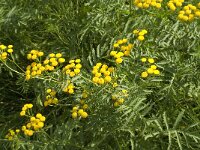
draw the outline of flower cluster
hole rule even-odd
[[[45,71],[45,67],[40,63],[32,62],[30,66],[29,64],[26,68],[26,73],[25,71],[26,78],[24,79],[29,80],[30,80],[32,76],[33,77],[43,74],[41,73]]]
[[[71,115],[73,119],[75,119],[79,116],[82,118],[87,118],[88,117],[88,113],[83,109],[81,107],[81,110],[79,106],[74,106],[72,109],[71,113],[73,113]],[[89,105],[85,104],[84,103],[83,108],[87,109],[89,107],[87,106]]]
[[[34,116],[30,117],[30,120],[26,125],[22,126],[22,131],[23,131],[25,135],[30,136],[32,136],[33,135],[35,131],[37,131],[42,128],[44,127],[44,123],[46,119],[42,114],[38,113],[37,113],[35,117]]]
[[[85,100],[88,96],[88,95],[86,91],[83,91],[82,95],[82,99],[80,101],[80,107],[84,110],[85,110],[89,107],[88,106],[85,102]]]
[[[170,10],[175,11],[176,9],[176,7],[181,7],[184,1],[185,0],[171,0],[167,3],[167,7],[168,6]]]
[[[110,56],[114,57],[115,59],[116,64],[119,64],[123,62],[123,59],[120,57],[124,56],[124,53],[123,52],[111,51],[110,54]]]
[[[20,111],[20,116],[25,116],[28,109],[31,109],[33,106],[33,104],[25,104],[22,108],[21,113]]]
[[[114,87],[112,88],[114,88],[118,87],[118,83],[116,82],[114,82],[112,86]]]
[[[27,54],[27,59],[30,60],[35,60],[39,57],[42,57],[44,54],[44,52],[36,50],[31,50],[30,53]]]
[[[82,67],[81,63],[80,65],[81,61],[80,59],[75,59],[77,60],[70,60],[68,65],[66,65],[63,69],[64,72],[71,77],[75,77],[74,76],[79,74],[80,72],[80,70]]]
[[[113,50],[110,52],[110,56],[114,57],[115,58],[115,62],[118,64],[122,63],[123,61],[124,60],[120,57],[127,56],[129,56],[132,48],[133,48],[133,44],[127,43],[129,41],[126,39],[120,39],[122,40],[118,40],[116,43],[115,42],[113,46],[115,50]]]
[[[148,59],[147,61],[147,58],[143,58],[140,60],[144,63],[148,61],[149,64],[151,65],[149,66],[151,67],[147,68],[147,70],[141,73],[141,77],[144,78],[148,77],[148,75],[152,75],[152,74],[156,75],[160,75],[160,71],[158,70],[156,65],[154,64],[155,60],[152,58],[148,58]]]
[[[143,29],[141,30],[135,29],[137,30],[133,30],[133,34],[135,34],[136,35],[138,40],[141,41],[142,41],[146,38],[144,38],[145,34],[149,33],[146,31],[148,30]]]
[[[128,91],[124,89],[121,90],[120,88],[120,91],[118,91],[113,94],[112,95],[111,97],[113,104],[114,107],[117,107],[123,104],[125,100],[123,99],[128,96]]]
[[[139,8],[144,8],[145,9],[150,7],[151,6],[158,8],[161,8],[161,4],[162,0],[134,0],[134,4]]]
[[[72,108],[71,115],[73,119],[76,119],[78,116],[82,118],[87,118],[88,117],[88,113],[86,111],[88,108],[88,104],[85,103],[85,100],[88,96],[87,92],[84,90],[82,94],[82,98],[79,102],[79,104],[78,104]]]
[[[17,136],[17,134],[21,131],[18,129],[14,130],[16,131],[12,130],[9,130],[9,131],[5,137],[5,138],[9,140],[13,140],[13,138]]]
[[[88,96],[87,92],[84,90],[82,94],[82,98],[87,98]]]
[[[94,76],[92,80],[94,83],[101,84],[102,86],[102,84],[111,82],[112,78],[111,79],[111,74],[114,70],[114,68],[112,67],[108,67],[106,64],[98,63],[93,67],[92,73]]]
[[[67,85],[63,90],[63,92],[65,92],[69,94],[74,94],[74,89],[75,87],[73,83],[69,80],[67,81]]]
[[[198,9],[197,8],[197,7],[191,4],[187,4],[189,5],[184,6],[182,10],[180,11],[179,12],[178,19],[182,21],[192,21],[196,18],[194,17],[200,17],[200,10]]]
[[[8,56],[8,55],[13,53],[13,45],[10,45],[6,46],[2,44],[1,46],[0,44],[0,60],[6,60]]]
[[[56,92],[52,89],[47,89],[46,91],[47,97],[46,95],[46,100],[44,102],[44,106],[46,107],[53,104],[58,104],[58,99],[56,97]]]
[[[53,53],[49,54],[47,58],[43,61],[43,65],[45,66],[45,70],[48,71],[53,71],[55,68],[56,67],[60,64],[64,63],[65,61],[65,59],[63,58],[61,53],[58,53],[54,54],[56,53]]]

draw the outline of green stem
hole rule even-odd
[[[7,68],[16,73],[21,75],[25,75],[24,74],[17,71],[8,66],[7,64],[2,61],[2,62]]]

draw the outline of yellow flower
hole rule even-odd
[[[150,67],[155,70],[156,68],[157,70],[157,66],[155,65],[151,65]]]
[[[44,60],[43,64],[45,65],[49,63],[49,59],[45,59],[47,60]]]
[[[154,72],[155,71],[151,68],[148,68],[147,70],[148,74],[153,74]]]
[[[118,84],[117,83],[113,83],[113,86],[114,88],[118,86]]]
[[[44,55],[44,52],[38,52],[38,56],[40,57]]]
[[[117,43],[118,44],[120,45],[124,43],[123,42],[122,40],[118,40]]]
[[[52,53],[50,54],[49,55],[50,59],[51,58],[55,57],[55,55],[56,54]]]
[[[79,115],[82,115],[80,114],[84,112],[84,110],[83,109],[79,109],[78,112]]]
[[[76,61],[74,60],[73,59],[68,62],[70,63],[74,63]]]
[[[83,118],[87,118],[88,116],[87,112],[83,112],[79,115]]]
[[[28,136],[32,136],[34,132],[33,130],[28,130],[27,134]]]
[[[140,32],[137,30],[133,30],[133,34],[138,34]]]
[[[141,62],[146,62],[147,60],[147,59],[143,57],[142,59],[141,57]]]
[[[73,71],[69,73],[70,78],[71,77],[74,77],[75,75],[75,73]]]
[[[22,131],[25,131],[26,130],[26,126],[22,126]]]
[[[150,63],[154,63],[155,62],[153,58],[149,58],[148,61]]]
[[[97,67],[101,67],[102,65],[102,63],[97,63],[96,65]]]
[[[156,75],[160,75],[160,71],[158,70],[154,70],[154,74]]]
[[[110,72],[109,71],[105,71],[104,74],[104,76],[109,76],[110,74]]]
[[[25,113],[25,111],[21,111],[20,114],[20,116],[25,116],[26,111]]]
[[[13,48],[13,45],[8,45],[8,48],[11,49]]]
[[[129,56],[131,52],[129,51],[125,51],[124,54],[125,56]]]
[[[26,75],[25,81],[26,79],[27,81],[30,80],[31,76],[32,75]]]
[[[116,101],[115,103],[114,101],[114,107],[118,107],[119,105],[120,104]]]
[[[138,36],[138,38],[136,38],[140,41],[143,41],[144,40],[144,36]]]
[[[56,58],[50,58],[49,61],[52,62],[56,61]]]
[[[56,56],[56,58],[58,58],[62,57],[62,54],[61,53],[57,53]]]
[[[7,52],[3,52],[2,55],[2,57],[7,57],[8,53],[7,55]]]
[[[65,61],[65,59],[63,58],[59,58],[58,61],[60,63],[64,63]]]
[[[197,5],[197,7],[199,7],[200,9],[200,1]]]
[[[122,58],[118,58],[114,61],[118,64],[122,63],[123,59]]]
[[[98,83],[100,84],[104,84],[104,82],[105,82],[103,78],[99,78]]]
[[[31,128],[31,123],[27,123],[26,127],[29,129]]]
[[[41,122],[42,120],[43,122],[47,119],[43,116],[39,118]]]
[[[88,96],[89,95],[85,92],[83,92],[82,95],[83,98],[87,98]]]
[[[29,108],[29,109],[33,107],[33,104],[27,104],[27,108]]]
[[[107,76],[104,78],[105,82],[111,82],[111,76]]]
[[[102,73],[106,72],[106,69],[105,68],[101,68],[100,71],[100,73]]]
[[[72,118],[75,119],[76,119],[78,115],[77,116],[77,112],[73,112],[72,114]]]
[[[74,69],[74,73],[77,74],[81,73],[80,72],[80,69]]]
[[[4,50],[4,49],[8,48],[4,45],[0,45],[0,49]]]
[[[142,33],[147,34],[148,33],[146,29],[144,29],[140,32],[144,32]]]
[[[157,8],[161,8],[161,4],[160,3],[156,3],[155,6]]]
[[[76,107],[75,105],[72,109],[73,112],[76,112],[78,109],[77,105]]]
[[[124,103],[124,99],[122,98],[118,100],[119,105],[120,104],[123,104]]]
[[[145,33],[141,31],[141,33],[140,31],[138,35],[140,36],[144,36],[145,34]]]
[[[99,79],[98,77],[93,77],[92,81],[95,83],[98,83]]]
[[[142,78],[146,78],[148,75],[149,74],[145,71],[146,72],[142,72],[141,75]]]
[[[38,118],[38,119],[42,117],[42,114],[38,113],[36,114],[36,118]]]
[[[76,64],[75,68],[78,69],[82,68],[82,65],[80,64]]]
[[[96,72],[95,77],[99,77],[97,78],[101,77],[101,73],[97,73]]]
[[[122,52],[118,52],[118,54],[120,57],[124,56],[124,53]]]
[[[111,51],[110,54],[110,56],[115,56],[117,53],[117,51]]]
[[[56,95],[56,91],[52,90],[50,93],[51,96],[55,96]]]
[[[112,95],[111,99],[114,101],[118,100],[117,99],[117,96],[116,95]]]
[[[195,16],[200,17],[200,11],[196,11],[195,14]]]
[[[84,110],[88,108],[88,105],[86,104],[84,104],[83,107]]]
[[[122,39],[123,43],[127,43],[128,40],[126,39]]]
[[[36,74],[39,75],[43,74],[42,73],[42,71],[41,70],[37,70]]]
[[[44,123],[42,122],[38,122],[38,127],[40,128],[44,127]]]
[[[55,67],[56,66],[58,65],[58,62],[56,61],[54,61],[50,64]]]
[[[74,93],[74,89],[69,89],[68,92],[69,94],[73,94]]]
[[[35,117],[31,117],[30,120],[32,122],[36,120],[36,118]]]
[[[120,46],[118,45],[120,44],[116,43],[113,45],[115,49],[116,48]]]
[[[108,70],[111,74],[114,70],[114,67],[109,67]]]
[[[13,53],[13,49],[8,49],[7,52],[9,53]]]
[[[58,104],[58,99],[56,98],[54,98],[52,102],[54,104]]]

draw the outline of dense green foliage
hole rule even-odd
[[[161,9],[152,8],[143,10],[135,7],[132,1],[124,0],[66,0],[40,0],[36,1],[22,0],[0,0],[0,42],[6,45],[13,44],[14,48],[13,56],[18,66],[22,67],[22,71],[12,62],[0,63],[0,149],[28,150],[35,149],[59,150],[66,149],[78,150],[83,149],[101,150],[152,149],[196,149],[200,149],[200,43],[200,18],[188,23],[182,22],[177,19],[177,12],[170,11],[167,7],[167,1],[163,2]],[[66,79],[60,76],[59,70],[48,74],[49,79],[32,79],[25,82],[25,76],[12,71],[16,70],[21,73],[30,62],[26,57],[27,53],[33,49],[41,50],[47,55],[52,52],[56,53],[62,52],[67,60],[80,58],[83,68],[80,75],[74,81],[78,88],[73,96],[62,93],[63,84]],[[27,121],[18,114],[25,103],[32,103],[34,113],[41,112],[46,118],[45,126],[42,130],[30,137],[21,134],[15,139],[11,141],[4,138],[9,129],[21,128]],[[91,68],[99,62],[105,63],[116,67],[115,80],[119,85],[115,90],[111,84],[97,85],[92,82]],[[115,42],[126,37],[134,46],[130,56],[125,58],[122,64],[116,64],[109,56]],[[89,92],[87,102],[89,108],[88,119],[72,119],[71,114],[72,107],[77,104],[81,96],[83,89]],[[160,76],[150,77],[143,79],[140,75],[145,68],[140,61],[141,57],[149,57],[154,58],[161,73]],[[59,104],[52,106],[44,107],[45,91],[49,88],[57,89]],[[114,108],[111,101],[111,95],[124,89],[128,91],[128,96],[120,107]],[[144,29],[148,31],[144,41],[138,41],[131,32],[135,29]],[[199,1],[193,0],[191,4],[196,5]]]

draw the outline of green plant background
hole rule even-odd
[[[81,86],[89,91],[93,91],[88,102],[91,113],[87,119],[83,120],[74,120],[70,118],[70,114],[71,106],[60,105],[43,109],[40,104],[43,94],[48,86],[54,87],[58,86],[50,81],[49,82],[35,81],[25,82],[23,77],[19,76],[0,64],[0,149],[22,149],[35,150],[45,149],[49,150],[60,149],[68,149],[77,150],[82,149],[107,150],[111,149],[115,150],[134,149],[196,149],[200,149],[199,143],[200,141],[200,81],[200,20],[198,19],[191,23],[184,23],[177,20],[177,13],[171,12],[167,10],[166,1],[163,2],[163,8],[160,10],[155,9],[141,10],[132,5],[132,1],[120,0],[53,0],[39,1],[20,0],[16,1],[10,0],[0,0],[0,42],[6,45],[13,44],[16,62],[24,69],[29,63],[26,59],[26,55],[30,50],[35,49],[41,50],[46,53],[55,52],[64,52],[67,59],[77,58],[81,58],[84,68],[83,73],[84,77],[90,78],[90,71],[96,63],[102,61],[111,63],[107,57],[110,51],[114,42],[120,38],[130,38],[135,45],[130,58],[125,59],[121,67],[117,67],[117,76],[120,83],[120,88],[128,90],[129,95],[124,105],[115,110],[109,100],[112,93],[112,87],[108,86],[98,87],[94,85],[86,80],[77,80]],[[19,115],[21,108],[24,104],[30,102],[37,106],[34,111],[42,111],[47,118],[46,129],[32,138],[23,137],[19,140],[10,142],[4,139],[5,135],[10,128],[20,127],[24,121]],[[144,80],[140,79],[140,74],[143,69],[140,62],[141,56],[152,57],[156,58],[156,62],[161,70],[161,76]],[[133,40],[132,30],[137,28],[149,30],[144,42],[137,42],[137,40]],[[59,98],[64,101],[66,98],[61,94]],[[194,0],[189,3],[197,4],[198,0]],[[13,68],[18,69],[12,64],[8,64]],[[77,97],[69,98],[69,102]]]

